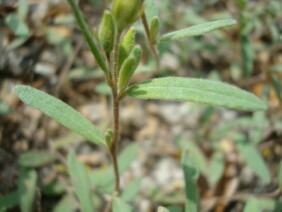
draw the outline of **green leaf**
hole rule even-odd
[[[206,158],[202,151],[195,142],[189,141],[187,143],[187,139],[185,138],[180,138],[180,139],[176,141],[179,143],[180,147],[184,149],[187,148],[192,152],[193,152],[195,162],[197,160],[198,168],[200,171],[200,172],[204,173],[206,172],[208,167]]]
[[[188,141],[187,148],[192,152],[193,152],[195,159],[196,162],[197,160],[198,168],[203,174],[207,169],[207,161],[205,157],[205,156],[200,148],[195,143],[190,141],[189,143]]]
[[[211,105],[246,111],[254,111],[259,110],[266,109],[266,105],[256,96],[237,87],[227,84],[220,82],[201,79],[197,79],[174,77],[165,77],[156,79],[148,80],[132,86],[128,89],[127,94],[132,97],[143,99],[155,99],[170,100],[189,101]]]
[[[159,42],[164,42],[174,40],[176,40],[188,37],[199,36],[218,29],[225,27],[231,26],[237,23],[237,21],[233,19],[225,19],[223,20],[219,20],[206,23],[200,24],[193,26],[177,31],[166,34],[161,36],[159,40]]]
[[[245,135],[238,134],[233,136],[236,142],[236,145],[241,155],[248,166],[260,177],[262,181],[266,184],[270,183],[271,179],[270,171],[267,165],[258,151],[255,145],[254,145],[250,142],[248,142],[245,136]]]
[[[209,181],[212,185],[218,182],[218,181],[222,176],[224,169],[224,154],[222,152],[218,151],[213,156],[210,163],[209,170]]]
[[[65,103],[58,99],[46,93],[31,87],[22,85],[18,85],[15,89],[17,95],[22,101],[44,113],[46,115],[54,119],[66,127],[75,132],[81,135],[88,140],[101,145],[105,145],[104,137],[92,123],[88,120],[84,118],[81,114]]]
[[[37,175],[34,170],[22,169],[20,173],[19,184],[19,195],[20,207],[22,212],[28,212],[32,211],[32,209],[34,201],[36,194]]]
[[[76,211],[76,208],[75,201],[72,196],[67,195],[63,197],[59,202],[60,203],[57,203],[53,210],[53,212],[63,212],[72,211]]]
[[[104,193],[111,193],[113,189],[114,185],[114,179],[115,181],[114,175],[113,168],[114,167],[110,166],[108,168],[100,170],[96,170],[96,171],[89,170],[89,175],[90,181],[92,186],[98,189]],[[132,162],[136,157],[138,149],[138,145],[135,143],[129,145],[119,154],[118,159],[119,169],[119,173],[120,175],[126,171]]]
[[[250,39],[249,40],[249,35],[242,35],[240,39],[241,45],[242,62],[243,70],[243,77],[245,77],[246,78],[251,76],[253,70],[254,62],[253,50]]]
[[[12,208],[19,204],[19,196],[17,190],[16,192],[12,192],[6,195],[1,197],[0,200],[0,212],[2,212],[7,211],[7,210]]]
[[[110,96],[111,94],[111,90],[110,86],[106,83],[101,83],[95,86],[95,92],[97,92],[97,93]]]
[[[22,36],[25,37],[29,35],[29,29],[25,22],[18,17],[18,16],[14,14],[11,14],[7,16],[5,20],[6,23],[13,32],[14,34],[18,36]]]
[[[113,212],[131,212],[132,210],[129,205],[128,205],[121,199],[117,197],[116,196],[113,200],[113,203],[112,208]]]
[[[18,15],[21,19],[25,19],[28,13],[28,4],[27,0],[19,0],[18,3],[19,1],[18,10]]]
[[[182,212],[182,210],[183,212],[182,207],[178,206],[169,206],[166,208],[170,211],[168,212]]]
[[[75,153],[71,150],[68,155],[67,163],[68,169],[71,179],[72,184],[74,189],[74,192],[79,200],[82,211],[95,211],[94,205],[92,199],[91,187],[90,184],[89,179],[84,166],[79,162],[77,161],[75,157]]]
[[[7,51],[10,51],[15,49],[23,45],[29,38],[30,37],[18,37],[14,39],[13,40],[13,41],[9,43],[6,47]]]
[[[52,196],[59,196],[63,194],[64,194],[66,189],[63,184],[62,184],[58,181],[51,181],[53,182],[49,182],[43,185],[42,191],[45,195]]]
[[[134,179],[132,183],[131,181],[131,184],[125,188],[125,189],[122,193],[121,197],[124,201],[129,202],[133,201],[135,198],[139,190],[141,182],[141,178],[136,178],[138,179]]]
[[[24,167],[39,167],[50,163],[56,160],[57,158],[55,154],[45,151],[29,151],[22,154],[21,155],[19,159],[19,164]]]
[[[250,198],[247,202],[244,209],[244,212],[248,212],[261,211],[259,206],[259,202],[258,199],[254,198]]]
[[[166,208],[162,206],[159,206],[157,210],[157,212],[168,212],[170,211]]]
[[[196,160],[194,158],[194,153],[191,151],[185,150],[183,151],[182,160],[182,166],[184,171],[185,185],[186,198],[185,203],[185,211],[194,212],[200,211],[199,210],[199,198],[197,186],[197,182],[199,175],[198,165]]]
[[[246,203],[246,204],[244,208],[244,212],[252,212],[256,211],[260,212],[265,211],[274,211],[275,207],[275,203],[274,199],[262,198],[258,198],[251,196]]]
[[[282,92],[282,87],[281,83],[277,77],[273,75],[272,76],[272,85],[274,89],[276,96],[280,103],[281,106],[282,104],[282,94],[281,90]]]
[[[280,161],[279,174],[279,182],[280,190],[282,190],[282,160]]]

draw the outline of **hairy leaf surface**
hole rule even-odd
[[[92,123],[81,115],[78,111],[75,110],[70,106],[58,99],[46,93],[34,88],[30,87],[31,86],[18,85],[15,89],[17,95],[22,101],[44,113],[46,115],[54,119],[66,127],[75,132],[81,135],[88,140],[101,145],[105,145],[104,137]]]
[[[218,29],[226,27],[231,26],[237,23],[237,21],[233,19],[222,19],[224,20],[219,20],[201,24],[196,25],[183,29],[166,34],[161,36],[159,40],[159,42],[165,42],[167,41],[176,40],[188,37],[199,36]]]
[[[196,79],[175,77],[166,77],[164,78],[159,78],[151,80],[148,80],[132,86],[128,89],[127,94],[132,97],[143,99],[154,99],[171,100],[188,101],[223,107],[240,110],[247,111],[254,111],[259,110],[266,109],[266,105],[257,97],[251,93],[245,91],[237,87],[220,82],[200,79]]]

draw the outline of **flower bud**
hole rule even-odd
[[[115,25],[112,14],[108,11],[105,11],[103,15],[103,17],[101,23],[99,27],[98,36],[100,42],[107,55],[109,55],[113,48],[115,36]]]
[[[135,57],[137,64],[138,65],[140,63],[142,55],[142,50],[140,46],[138,45],[133,48],[135,49],[133,49],[131,54]]]
[[[156,16],[154,16],[151,21],[150,26],[150,38],[153,42],[155,44],[157,40],[159,32],[160,25],[159,18]]]
[[[140,46],[136,46],[132,51],[132,52],[129,56],[124,62],[124,63],[121,68],[118,85],[119,88],[119,92],[122,93],[126,88],[139,64],[141,59],[142,51],[141,47]]]
[[[113,131],[110,129],[108,129],[105,134],[105,137],[106,143],[109,149],[112,147],[113,137]]]
[[[142,6],[142,1],[140,0],[113,0],[112,7],[112,12],[116,22],[118,29],[119,33],[121,33],[123,29],[124,29],[129,26],[134,22],[136,21],[143,11]]]
[[[120,46],[119,47],[119,55],[118,62],[119,70],[122,65],[125,59],[129,56],[131,52],[134,47],[135,41],[135,33],[136,35],[135,28],[133,27],[131,27],[126,34],[121,42]]]

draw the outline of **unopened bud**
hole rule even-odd
[[[112,7],[112,12],[118,27],[118,31],[121,33],[123,29],[124,29],[129,26],[136,21],[141,14],[143,10],[142,7],[142,1],[140,0],[113,0]]]
[[[110,129],[108,129],[105,134],[105,137],[106,143],[109,149],[111,148],[113,140],[113,131]]]
[[[150,26],[150,37],[151,39],[154,43],[155,44],[157,40],[159,32],[160,25],[159,18],[156,16],[154,16],[151,21]]]
[[[131,27],[125,35],[119,47],[119,55],[118,62],[119,70],[122,65],[125,59],[129,56],[131,52],[134,47],[135,41],[135,36],[136,32],[134,27]]]
[[[98,34],[99,40],[103,48],[108,55],[111,51],[112,51],[114,43],[115,35],[115,25],[112,14],[108,11],[105,11],[100,25],[99,28]]]
[[[127,87],[132,77],[140,62],[142,53],[142,50],[140,46],[136,46],[132,51],[132,52],[128,58],[124,61],[124,63],[121,68],[118,85],[119,89],[119,92],[122,93]]]

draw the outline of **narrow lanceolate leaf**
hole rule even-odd
[[[194,155],[192,151],[184,150],[182,157],[182,165],[184,173],[185,183],[185,191],[186,195],[185,206],[185,211],[194,212],[200,211],[199,210],[199,199],[197,187],[197,182],[199,175],[198,165],[194,158]]]
[[[222,175],[224,171],[224,156],[222,152],[216,152],[212,157],[209,168],[209,181],[212,185],[218,182],[222,176]]]
[[[18,85],[15,89],[17,95],[22,101],[44,113],[46,115],[54,119],[66,127],[75,132],[81,135],[88,140],[93,142],[97,144],[105,145],[104,137],[92,123],[88,120],[84,118],[81,114],[65,103],[58,99],[46,93],[31,87],[22,85]]]
[[[143,99],[156,99],[169,100],[188,101],[223,107],[240,110],[247,111],[253,111],[266,109],[266,105],[258,98],[256,96],[237,87],[220,82],[200,79],[196,79],[175,77],[165,77],[156,79],[148,80],[132,86],[128,89],[127,94],[132,97]]]
[[[126,187],[122,193],[121,198],[123,200],[126,202],[131,202],[135,199],[140,188],[141,180],[143,179],[139,178],[137,178],[133,180],[133,182]]]
[[[77,161],[75,157],[75,154],[72,150],[68,155],[67,165],[75,195],[76,195],[79,201],[82,211],[87,211],[91,212],[95,210],[92,199],[91,188],[88,176],[84,167],[81,163]]]
[[[262,181],[266,184],[270,183],[271,179],[271,174],[269,169],[267,165],[262,156],[255,145],[247,140],[246,136],[242,134],[234,134],[234,139],[236,142],[236,146],[245,163],[251,168],[256,175],[260,177]]]
[[[112,207],[112,211],[115,212],[131,212],[132,210],[126,202],[125,202],[121,199],[117,197],[116,196],[113,200]]]
[[[168,41],[181,39],[187,37],[199,36],[218,29],[231,26],[237,23],[237,21],[233,19],[225,19],[223,20],[219,20],[206,23],[200,24],[193,26],[180,30],[163,35],[160,37],[159,42],[163,42]]]
[[[19,197],[20,207],[22,212],[28,212],[32,211],[32,208],[33,206],[36,193],[37,175],[35,171],[33,170],[22,169],[20,173],[19,184]]]
[[[50,163],[56,160],[57,158],[55,154],[45,151],[28,151],[28,152],[21,154],[20,158],[19,159],[19,164],[24,167],[33,167],[33,168],[42,166]]]

